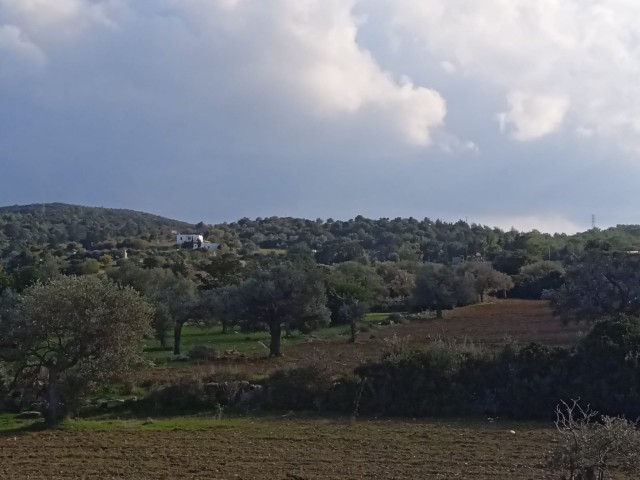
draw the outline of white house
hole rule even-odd
[[[185,243],[194,243],[194,245],[200,244],[204,243],[204,239],[202,235],[190,234],[178,234],[177,237],[177,244],[181,245]]]
[[[204,241],[203,235],[191,234],[178,234],[176,244],[182,245],[186,243],[192,243],[194,250],[200,249],[204,249],[210,251],[216,251],[220,248],[220,244]]]

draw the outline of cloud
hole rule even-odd
[[[28,39],[18,27],[11,25],[0,25],[0,60],[4,58],[4,62],[3,74],[7,72],[7,67],[12,60],[27,68],[34,67],[44,67],[47,61],[45,53]]]
[[[639,40],[637,26],[640,21],[640,4],[632,1],[610,0],[589,1],[573,0],[487,0],[480,2],[473,0],[388,0],[393,5],[395,29],[407,39],[417,38],[424,51],[437,60],[447,72],[493,86],[502,91],[509,109],[501,115],[503,131],[511,133],[516,140],[525,141],[541,138],[556,132],[566,125],[578,133],[588,132],[613,143],[620,143],[631,149],[640,151],[640,83],[636,80],[640,74]]]
[[[3,202],[58,200],[145,209],[186,219],[230,220],[243,216],[291,214],[340,218],[360,213],[370,215],[460,218],[489,214],[508,223],[514,218],[547,219],[538,212],[553,212],[569,219],[588,218],[591,212],[622,223],[640,208],[634,196],[640,138],[640,61],[638,57],[640,6],[627,0],[482,0],[43,0],[0,0],[0,164],[0,196]],[[612,149],[612,145],[624,145],[630,152]]]
[[[206,122],[213,110],[235,106],[240,113],[252,101],[258,116],[271,112],[285,124],[315,123],[345,130],[365,127],[399,144],[426,146],[430,144],[433,130],[441,126],[446,115],[446,102],[437,92],[382,68],[371,53],[357,43],[359,19],[353,13],[354,1],[332,0],[273,0],[261,2],[242,0],[165,0],[154,3],[144,2],[69,0],[0,0],[0,26],[6,37],[33,57],[40,51],[40,64],[47,57],[51,67],[43,75],[38,97],[43,103],[92,102],[97,109],[102,100],[135,108],[144,103],[144,108],[180,117],[189,114]],[[74,91],[63,86],[73,76]]]
[[[537,139],[556,131],[562,123],[569,108],[569,99],[562,96],[540,95],[533,95],[519,91],[508,94],[509,111],[498,115],[501,130],[506,131],[510,125],[514,128],[513,137],[519,140],[524,141]]]
[[[38,41],[49,42],[62,39],[72,39],[88,29],[97,25],[110,25],[111,23],[107,15],[107,10],[112,10],[119,0],[90,1],[86,0],[0,0],[0,23],[17,25],[29,36]]]

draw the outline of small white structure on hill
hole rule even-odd
[[[189,243],[193,245],[194,250],[200,249],[204,249],[210,251],[216,251],[220,249],[220,244],[211,242],[205,241],[202,235],[192,234],[178,234],[176,241],[178,245],[183,245]]]
[[[196,244],[200,243],[200,244],[204,243],[204,239],[202,235],[192,234],[178,234],[177,237],[177,244],[181,245],[185,243],[192,243]]]

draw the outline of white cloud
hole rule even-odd
[[[519,140],[524,141],[537,139],[547,135],[557,130],[563,122],[569,106],[569,99],[562,96],[541,95],[529,94],[519,91],[508,94],[509,111],[498,115],[501,130],[505,132],[511,125],[514,129],[513,137]]]
[[[395,12],[395,29],[417,39],[427,52],[446,69],[502,89],[510,109],[500,118],[517,140],[532,140],[555,132],[568,123],[571,131],[590,132],[633,149],[640,149],[640,55],[640,38],[636,32],[640,19],[640,3],[630,0],[482,0],[387,0]]]

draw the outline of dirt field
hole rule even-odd
[[[552,317],[548,302],[529,300],[494,300],[489,303],[475,305],[445,312],[442,320],[427,320],[362,333],[355,345],[345,342],[317,342],[311,337],[309,343],[283,349],[285,357],[281,359],[253,358],[221,362],[200,366],[159,368],[148,373],[147,379],[158,380],[224,371],[234,373],[263,374],[309,358],[321,358],[333,364],[336,370],[349,371],[363,361],[379,359],[387,347],[385,339],[396,335],[407,339],[408,343],[416,348],[438,337],[461,342],[469,341],[484,348],[494,348],[504,343],[509,338],[523,344],[533,341],[554,346],[572,346],[586,333],[587,325],[565,324]]]
[[[553,438],[553,430],[522,424],[473,424],[465,426],[462,422],[445,423],[364,421],[351,424],[345,421],[327,420],[279,419],[203,420],[191,426],[174,427],[161,421],[149,427],[133,422],[117,422],[103,430],[87,429],[16,434],[4,433],[0,437],[0,479],[24,479],[208,479],[399,479],[542,479],[555,477],[541,467],[541,459]]]

